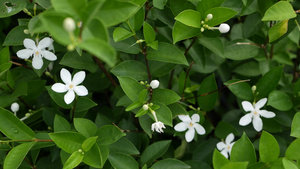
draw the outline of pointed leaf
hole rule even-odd
[[[260,139],[259,146],[259,151],[260,157],[262,162],[266,163],[274,161],[278,158],[280,151],[279,146],[275,138],[270,134],[264,131],[263,131]]]
[[[141,159],[141,166],[143,166],[145,164],[149,165],[152,162],[156,159],[162,156],[167,150],[171,142],[171,140],[167,140],[163,141],[159,141],[152,144],[146,148],[142,154]]]
[[[265,13],[264,18],[263,16],[262,21],[270,21],[274,20],[274,21],[291,19],[292,18],[296,17],[296,14],[291,4],[287,1],[280,1],[270,7]]]
[[[118,79],[122,88],[125,93],[132,101],[136,101],[138,98],[141,91],[145,89],[144,86],[134,79],[133,78],[124,76],[125,77],[118,77]]]
[[[65,163],[63,167],[63,169],[72,169],[79,165],[81,162],[84,156],[82,153],[83,152],[76,151],[75,152],[71,154],[71,155]]]
[[[199,12],[197,11],[188,9],[188,10],[183,11],[176,16],[175,19],[176,20],[188,26],[197,28],[201,28],[201,16]]]
[[[245,162],[245,161],[249,162],[249,165],[254,164],[256,161],[256,156],[254,147],[252,143],[245,133],[244,133],[242,137],[237,141],[235,143],[232,148],[230,159],[231,159],[231,162]]]
[[[208,111],[212,110],[213,109],[215,104],[217,100],[218,94],[217,92],[212,93],[209,92],[212,92],[216,90],[217,90],[217,86],[214,73],[213,74],[209,76],[202,81],[199,89],[197,95],[201,95],[204,94],[209,93],[211,94],[204,95],[206,96],[201,96],[197,98],[200,109],[202,109]]]

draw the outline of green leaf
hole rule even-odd
[[[177,93],[171,90],[167,89],[157,89],[153,90],[152,100],[154,103],[157,102],[164,103],[162,104],[168,105],[176,102],[180,100],[181,98]]]
[[[221,139],[225,139],[226,138],[228,134],[233,133],[234,135],[238,134],[238,132],[236,128],[231,124],[227,122],[224,121],[220,121],[217,125],[215,129],[215,133],[214,131],[215,136]]]
[[[84,155],[83,156],[82,152],[76,151],[75,152],[71,154],[71,155],[68,159],[63,166],[63,169],[72,169],[79,165],[83,159]]]
[[[252,101],[253,99],[253,95],[252,90],[249,84],[245,82],[237,83],[236,82],[242,81],[238,79],[232,79],[234,80],[230,80],[224,83],[224,85],[229,85],[228,87],[232,93],[238,97],[239,98],[243,100]]]
[[[278,158],[280,151],[279,146],[276,140],[272,135],[267,132],[263,131],[260,139],[259,146],[259,151],[260,157],[262,162],[267,163],[274,161]]]
[[[82,118],[74,118],[74,126],[77,131],[83,135],[88,138],[96,135],[96,134],[98,130],[97,126],[92,121],[88,119]]]
[[[97,132],[98,139],[97,140],[97,144],[100,145],[108,145],[112,144],[117,141],[122,137],[126,135],[126,134],[121,131],[121,130],[116,127],[112,125],[108,125],[101,127]]]
[[[297,139],[293,141],[288,147],[285,153],[285,157],[290,160],[300,160],[300,139]]]
[[[244,133],[242,137],[237,141],[235,143],[232,148],[231,154],[230,159],[231,157],[231,162],[245,162],[245,161],[249,162],[249,165],[254,164],[256,161],[256,157],[255,150],[253,145],[245,133]]]
[[[110,153],[108,158],[112,166],[117,169],[139,169],[139,167],[137,161],[132,157],[126,154],[120,153]]]
[[[54,120],[54,130],[55,132],[66,131],[71,131],[71,126],[69,122],[64,118],[56,114]]]
[[[4,43],[1,45],[6,46],[16,46],[23,45],[23,42],[25,38],[29,38],[30,40],[31,36],[29,35],[24,33],[24,30],[28,28],[27,27],[26,25],[21,25],[23,26],[18,26],[14,28],[9,32],[5,38]]]
[[[152,144],[146,148],[142,154],[141,159],[141,166],[143,166],[145,164],[149,165],[150,164],[156,159],[162,156],[167,150],[171,142],[171,140],[167,140],[163,141],[159,141]]]
[[[135,34],[121,27],[117,27],[114,31],[113,34],[113,38],[115,42],[121,41],[126,39],[134,35]]]
[[[156,104],[160,106],[159,109],[155,110],[157,118],[157,119],[166,125],[173,127],[171,126],[173,126],[172,121],[172,113],[170,109],[165,105],[160,103],[158,103]],[[155,120],[154,118],[153,116],[153,120]]]
[[[156,8],[160,9],[164,9],[164,7],[166,4],[168,0],[153,0],[153,6]]]
[[[51,1],[47,0],[35,0],[36,4],[37,3],[42,7],[46,9],[50,8],[51,7],[52,7]]]
[[[126,111],[130,111],[137,108],[142,106],[143,105],[140,101],[136,101],[134,102],[128,106],[125,110]]]
[[[213,155],[213,160],[212,158],[213,162],[213,165],[214,169],[221,169],[221,167],[230,162],[229,161],[226,157],[225,157],[216,149],[215,148]]]
[[[269,38],[269,42],[272,42],[278,39],[285,34],[288,30],[288,21],[290,20],[284,20],[280,22],[270,28],[268,32]]]
[[[213,92],[215,93],[207,94],[208,95],[198,97],[197,100],[200,108],[206,111],[209,111],[213,109],[215,104],[217,100],[218,94],[217,92]],[[217,86],[214,73],[211,75],[207,77],[202,81],[199,89],[197,95],[200,95],[215,91],[216,89],[217,91]]]
[[[9,138],[13,140],[32,140],[35,134],[32,130],[15,116],[14,115],[14,114],[9,111],[5,110],[4,108],[0,107],[0,117],[1,121],[0,126],[0,131]]]
[[[123,137],[114,143],[110,145],[109,146],[109,152],[123,153],[126,154],[131,155],[136,154],[140,154],[139,152],[132,142],[127,139],[126,137]],[[125,146],[126,148],[126,149],[124,148]]]
[[[12,0],[8,1],[1,1],[0,6],[0,18],[3,18],[11,16],[16,14],[23,10],[26,6],[27,5],[27,1],[25,0]]]
[[[298,112],[298,114],[297,112],[293,118],[291,129],[291,133],[290,135],[294,137],[299,138],[300,136],[300,112]]]
[[[283,67],[281,66],[280,66],[272,69],[268,72],[258,81],[256,85],[257,89],[256,92],[258,92],[258,94],[259,98],[263,98],[267,96],[271,91],[275,89],[281,77]]]
[[[285,158],[283,158],[282,161],[284,168],[285,169],[298,169],[297,165],[292,161],[289,160]]]
[[[207,10],[208,10],[212,8],[221,6],[221,5],[225,0],[204,0],[200,1],[197,5],[197,11],[199,11],[203,16],[204,14]],[[206,17],[205,15],[204,17]]]
[[[187,169],[191,168],[190,166],[179,160],[170,158],[168,159],[164,159],[159,161],[155,163],[150,167],[153,169],[163,169],[161,168],[166,169]]]
[[[178,14],[175,18],[175,20],[176,20],[188,26],[196,28],[201,28],[201,15],[198,11],[187,9],[189,10],[185,10]]]
[[[260,48],[260,47],[253,45],[250,44],[254,42],[252,42],[248,40],[244,40],[240,39],[242,40],[237,40],[231,41],[227,43],[224,50],[224,54],[225,58],[231,59],[234,60],[243,60],[247,59],[252,58],[258,55]]]
[[[19,145],[15,147],[10,151],[9,152],[5,159],[4,164],[4,169],[14,169],[18,168],[26,156],[29,151],[34,145],[37,142],[27,142],[29,143],[24,143]]]
[[[129,19],[129,22],[132,28],[136,31],[140,30],[140,29],[143,25],[145,16],[145,12],[144,8],[141,8],[133,17]]]
[[[188,65],[188,63],[183,53],[176,47],[168,43],[163,42],[159,42],[158,46],[158,50],[150,49],[148,50],[147,54],[147,59],[152,60],[154,60],[164,62],[177,64]]]
[[[5,76],[5,72],[6,72],[11,68],[12,64],[13,63],[8,62],[8,63],[1,64],[0,67],[0,79],[4,74]]]
[[[76,106],[75,109],[75,113],[78,112],[80,112],[88,110],[93,107],[97,106],[97,104],[90,99],[85,97],[79,97],[77,100]]]
[[[222,40],[218,37],[211,38],[203,36],[199,38],[198,39],[199,43],[210,50],[215,53],[219,56],[223,58],[224,56],[224,46]]]
[[[65,103],[64,98],[65,93],[58,93],[54,92],[51,88],[51,86],[47,86],[45,87],[47,91],[51,98],[56,104],[65,109],[71,109],[73,107],[73,103],[72,103],[68,105]]]
[[[74,132],[59,132],[55,133],[51,133],[49,134],[50,138],[54,141],[57,146],[66,152],[70,154],[71,154],[76,151],[77,151],[82,148],[81,147],[82,143],[87,139],[84,136],[78,133]]]
[[[182,40],[188,39],[196,36],[201,33],[199,28],[194,28],[186,25],[178,21],[176,21],[173,27],[172,34],[173,40],[173,44],[174,44],[179,41]]]
[[[63,57],[59,63],[59,64],[70,67],[76,69],[84,69],[89,71],[93,73],[97,71],[98,67],[98,66],[94,61],[91,56],[85,53],[82,53],[81,57],[76,51],[72,51],[74,52],[67,52]]]
[[[248,162],[230,162],[221,167],[221,169],[246,169],[248,164]]]
[[[284,111],[290,110],[293,106],[293,103],[291,99],[285,92],[275,90],[273,91],[269,94],[268,101],[268,105],[269,105],[279,110]]]
[[[238,74],[243,76],[252,77],[256,76],[261,75],[261,72],[260,72],[258,63],[254,61],[248,61],[242,64],[237,66],[237,67],[232,71]]]
[[[146,22],[144,22],[143,28],[143,32],[145,40],[147,44],[152,42],[155,41],[155,37],[156,35],[154,30],[151,25]]]
[[[144,115],[148,113],[148,110],[144,110],[143,108],[139,108],[141,109],[136,113],[135,117],[139,117]]]
[[[112,69],[111,68],[111,73],[112,73],[116,76],[126,76],[131,77],[136,80],[138,81],[140,80],[144,80],[148,79],[147,69],[145,65],[142,63],[138,61],[133,60],[130,60],[122,62],[116,66]]]
[[[83,151],[88,152],[92,147],[96,141],[98,137],[99,136],[97,136],[88,138],[83,142],[82,147]]]
[[[289,2],[285,1],[279,1],[270,7],[265,13],[264,18],[263,16],[262,21],[278,21],[285,20],[293,18],[297,16],[292,6]]]
[[[108,156],[108,152],[106,152],[106,151],[104,147],[101,148],[101,150],[97,144],[93,144],[90,150],[84,153],[84,155],[83,162],[91,166],[91,167],[98,168],[102,168],[106,160],[105,154],[107,153],[107,154]]]
[[[139,100],[138,99],[138,97],[141,91],[145,89],[144,86],[134,79],[133,78],[124,76],[125,77],[119,77],[118,75],[118,79],[123,90],[128,97],[133,101]]]
[[[9,47],[7,47],[3,48],[0,52],[0,65],[7,63],[9,63],[10,59],[10,52]]]
[[[80,18],[80,14],[82,11],[87,5],[87,0],[62,0],[64,1],[58,0],[51,0],[51,3],[53,7],[56,11],[66,13],[79,19]]]
[[[82,33],[82,37],[83,41],[87,40],[88,39],[92,39],[94,38],[103,40],[107,42],[108,40],[108,33],[107,29],[100,19],[98,18],[93,18],[93,19],[86,21],[89,23],[85,23],[88,25],[84,25],[84,27]]]
[[[209,9],[205,12],[205,18],[208,14],[212,14],[213,16],[213,18],[212,19],[207,21],[206,24],[212,27],[220,24],[225,22],[235,16],[238,12],[238,11],[233,10],[229,8],[223,7],[217,7]]]
[[[116,63],[116,53],[115,49],[106,42],[104,40],[98,39],[88,39],[78,44],[78,46],[94,55],[101,60],[102,60],[107,63],[110,67],[113,67]]]

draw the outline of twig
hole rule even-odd
[[[114,80],[110,74],[106,69],[102,63],[97,57],[93,56],[94,59],[100,68],[104,73],[110,81],[114,87],[117,87],[118,86],[116,82]]]
[[[31,69],[33,68],[31,68],[26,65],[21,64],[16,62],[10,61],[12,64],[26,68]]]

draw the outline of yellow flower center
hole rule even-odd
[[[69,87],[71,90],[74,86],[73,85],[69,85]]]
[[[191,122],[188,124],[191,126],[193,126],[193,123]]]
[[[254,115],[258,115],[258,112],[256,111],[255,110]]]
[[[39,55],[39,51],[37,51],[34,53],[38,56]]]
[[[227,148],[229,151],[231,147],[229,146],[227,146]]]

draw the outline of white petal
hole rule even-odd
[[[200,116],[197,114],[193,114],[191,118],[193,123],[199,122],[200,120]]]
[[[32,66],[36,69],[41,69],[43,65],[43,61],[41,57],[33,57],[32,64]]]
[[[254,129],[259,132],[260,131],[262,130],[263,124],[263,123],[260,117],[255,117],[257,118],[253,118],[253,123],[252,121]]]
[[[70,104],[75,98],[75,94],[73,90],[69,90],[65,95],[64,98],[64,102],[65,100],[66,104]]]
[[[230,148],[228,152],[229,152],[230,155],[231,153],[232,148],[235,143],[236,142],[232,142],[230,145]]]
[[[31,39],[25,38],[27,39],[24,39],[23,43],[25,47],[25,48],[30,49],[35,49],[36,47],[36,46],[35,42]]]
[[[226,145],[229,145],[234,139],[234,137],[233,133],[231,133],[226,137],[225,141]]]
[[[60,75],[63,82],[68,85],[70,82],[71,84],[71,76],[70,72],[66,69],[62,68],[60,72]]]
[[[24,49],[20,50],[16,53],[19,58],[23,59],[27,59],[31,56],[33,55],[33,50],[31,49]]]
[[[267,102],[267,98],[264,98],[260,100],[255,104],[255,109],[258,110],[263,107],[266,103]]]
[[[193,125],[196,131],[199,135],[204,135],[205,134],[205,130],[200,124],[196,123]]]
[[[239,124],[239,125],[244,126],[248,125],[252,120],[252,113],[249,113],[245,115],[240,119]]]
[[[174,127],[175,130],[179,132],[185,131],[188,127],[188,124],[183,122],[179,122],[181,123],[176,124]]]
[[[55,83],[51,88],[52,90],[58,93],[63,93],[67,91],[68,91],[68,89],[65,84],[59,83]]]
[[[221,150],[221,155],[222,153],[224,157],[228,158],[228,153],[226,149],[225,148],[222,152]]]
[[[43,56],[48,60],[53,61],[55,61],[57,58],[55,54],[46,50],[43,50],[45,51],[41,51],[43,52]]]
[[[254,107],[253,106],[250,102],[246,101],[243,101],[242,104],[243,109],[247,112],[252,111],[254,111]]]
[[[192,128],[188,130],[185,135],[185,138],[187,142],[191,142],[193,139],[195,134],[195,130]]]
[[[37,48],[40,49],[48,48],[52,43],[52,41],[49,37],[45,37],[47,38],[42,39],[38,44]]]
[[[82,85],[80,86],[73,87],[75,88],[73,89],[78,96],[84,96],[88,95],[88,91],[85,86]]]
[[[79,71],[81,72],[77,72],[74,76],[72,81],[74,85],[78,85],[78,84],[82,83],[85,78],[86,75],[84,71]]]
[[[259,110],[261,111],[258,111],[261,116],[267,118],[272,118],[276,116],[276,114],[272,112],[264,110]]]
[[[217,143],[217,145],[216,145],[218,150],[220,151],[224,149],[226,147],[225,143],[221,141],[222,142]]]
[[[191,121],[191,117],[190,119],[189,115],[178,115],[178,118],[184,122],[190,123]]]

